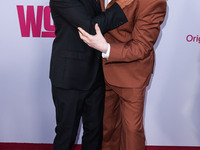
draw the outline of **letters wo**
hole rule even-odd
[[[27,8],[26,17],[25,15],[24,6],[22,5],[18,5],[17,8],[18,15],[20,27],[22,37],[30,37],[30,33],[32,30],[32,36],[35,37],[55,37],[54,31],[55,31],[54,23],[53,25],[51,25],[51,21],[50,8],[49,6],[43,7],[45,6],[37,6],[37,8],[36,17],[35,15],[34,6],[27,6]],[[43,26],[45,31],[42,31],[42,24]]]

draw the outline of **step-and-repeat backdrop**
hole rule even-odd
[[[48,1],[34,0],[6,0],[0,2],[0,84],[0,142],[45,143],[52,143],[54,137],[55,117],[55,112],[52,100],[49,76],[49,63],[50,59],[52,42],[54,38],[54,29],[53,22],[50,16],[50,11],[48,5]],[[162,31],[155,46],[156,58],[154,73],[150,84],[147,91],[147,95],[145,107],[144,120],[147,143],[147,145],[191,146],[200,146],[200,45],[200,0],[168,0],[167,15],[165,21],[162,26]],[[77,138],[77,143],[81,143],[82,129],[80,125],[80,132]]]

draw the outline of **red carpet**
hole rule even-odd
[[[0,150],[53,150],[53,148],[52,144],[41,144],[25,143],[0,143]],[[175,146],[146,146],[146,150],[200,150],[200,147],[183,147],[179,146],[181,147]],[[81,150],[81,145],[74,145],[74,146],[73,150]]]

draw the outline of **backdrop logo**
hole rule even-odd
[[[26,12],[25,14],[24,7],[23,5],[17,5],[17,9],[21,34],[22,37],[30,37],[30,33],[32,30],[32,36],[35,37],[55,37],[54,30],[55,32],[55,28],[54,24],[51,24],[50,6],[49,8],[49,6],[43,7],[45,6],[37,6],[37,12],[35,12],[34,7],[35,6],[27,6]],[[43,27],[45,31],[42,31],[42,27]],[[25,15],[26,14],[26,17]]]
[[[196,42],[200,43],[200,37],[197,35],[198,36],[188,35],[187,36],[186,38],[187,42]]]

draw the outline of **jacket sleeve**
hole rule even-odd
[[[98,24],[102,32],[103,33],[107,32],[107,31],[115,28],[127,22],[127,19],[125,15],[119,5],[116,3],[109,9],[104,12],[101,12],[98,16],[94,17],[91,17],[91,16],[87,11],[83,4],[78,0],[51,0],[50,3],[50,7],[52,11],[53,12],[63,17],[67,22],[71,24],[75,27],[81,27],[85,30],[91,34],[95,34],[95,28],[94,30],[95,23],[99,23]]]
[[[115,43],[110,43],[111,47],[110,55],[106,63],[113,62],[128,62],[135,61],[143,59],[148,56],[153,49],[153,47],[158,37],[160,30],[160,26],[164,20],[166,12],[166,1],[162,0],[155,0],[152,2],[146,7],[141,11],[136,19],[136,22],[132,32],[132,40],[129,41],[125,43],[119,43],[121,42]]]

